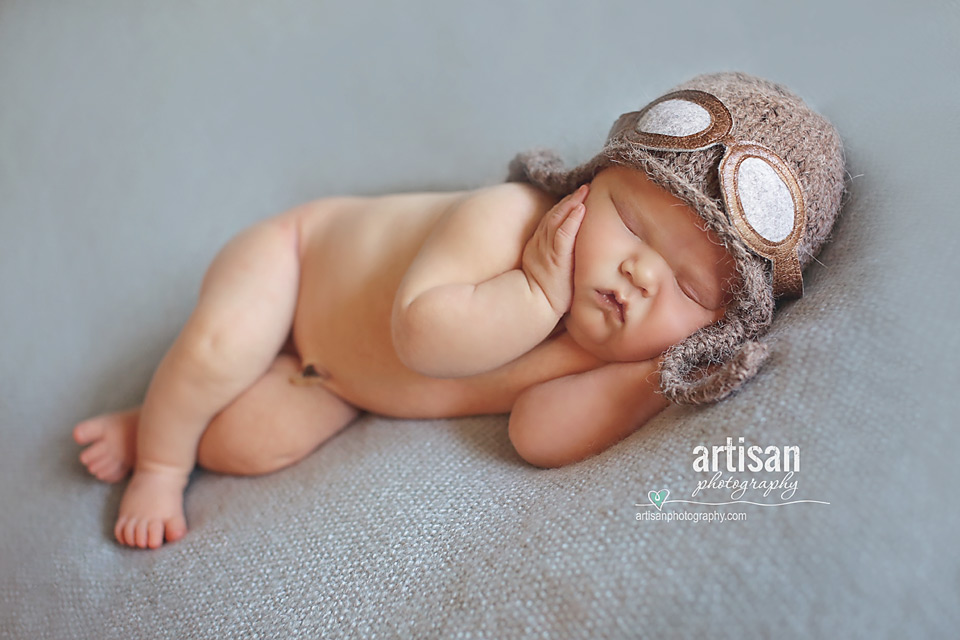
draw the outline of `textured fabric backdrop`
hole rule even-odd
[[[449,637],[950,637],[960,624],[960,568],[956,540],[958,338],[956,168],[960,123],[957,3],[673,3],[652,8],[635,2],[405,3],[252,2],[36,2],[0,3],[0,638]],[[613,119],[699,72],[741,69],[789,85],[837,125],[847,144],[852,194],[831,243],[806,274],[807,297],[784,307],[770,334],[773,358],[743,392],[713,408],[671,408],[624,442],[593,459],[559,470],[532,469],[511,450],[504,416],[408,422],[365,416],[294,468],[253,480],[196,472],[185,502],[191,532],[183,541],[151,553],[120,548],[110,535],[122,488],[97,483],[81,467],[69,430],[82,417],[139,403],[155,366],[191,309],[204,270],[223,243],[246,225],[309,199],[336,194],[475,187],[500,181],[514,152],[536,146],[553,146],[572,163],[592,156]],[[727,436],[752,444],[802,447],[795,499],[827,501],[783,506],[663,504],[663,513],[745,512],[746,522],[637,521],[636,512],[656,513],[647,492],[667,488],[671,499],[729,501],[729,491],[691,492],[709,475],[692,470],[694,446],[722,444]],[[744,472],[737,478],[774,479],[784,474]]]

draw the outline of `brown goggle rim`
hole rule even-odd
[[[758,143],[738,140],[731,135],[733,120],[729,110],[716,96],[699,90],[682,90],[661,96],[639,111],[623,114],[611,130],[610,137],[622,136],[631,142],[649,150],[682,152],[702,150],[720,144],[727,148],[719,167],[721,189],[728,217],[744,243],[757,254],[771,261],[773,265],[773,293],[776,298],[798,298],[803,296],[802,273],[796,249],[807,223],[800,184],[789,167],[774,151]],[[760,234],[748,221],[739,194],[738,176],[741,163],[751,157],[760,159],[773,169],[787,187],[793,202],[794,212],[793,227],[786,237],[778,241],[771,241]],[[712,122],[702,131],[684,136],[676,136],[640,131],[636,126],[642,117],[657,104],[671,99],[688,101],[706,109]]]

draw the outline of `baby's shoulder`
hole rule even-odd
[[[449,203],[431,225],[428,236],[418,247],[417,258],[410,267],[406,280],[407,284],[435,280],[439,274],[456,274],[456,280],[463,282],[482,282],[497,275],[519,267],[525,245],[535,230],[540,220],[553,203],[551,198],[534,187],[516,183],[506,183],[455,194],[455,200]]]
[[[468,193],[462,204],[478,208],[484,208],[492,212],[504,211],[522,214],[528,213],[541,216],[557,202],[556,198],[535,186],[527,183],[513,182],[507,182],[477,189]]]
[[[503,235],[518,235],[525,238],[531,235],[540,219],[556,202],[556,198],[532,185],[514,182],[509,182],[477,189],[466,193],[448,213],[454,225],[486,235],[490,234]]]

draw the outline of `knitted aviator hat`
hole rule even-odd
[[[558,197],[571,193],[607,166],[620,165],[644,171],[651,181],[688,204],[717,236],[734,259],[741,281],[722,318],[666,350],[660,368],[661,390],[670,401],[683,404],[701,404],[721,400],[753,376],[768,357],[768,346],[758,340],[770,327],[777,299],[799,298],[803,293],[801,272],[821,249],[839,212],[844,189],[844,159],[841,139],[832,125],[784,87],[743,73],[721,73],[697,76],[638,111],[623,114],[613,126],[601,153],[583,165],[567,170],[556,154],[545,150],[521,153],[511,162],[508,180],[529,182]]]

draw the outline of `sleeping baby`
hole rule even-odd
[[[569,171],[549,152],[522,153],[512,162],[508,183],[466,192],[332,198],[308,203],[242,231],[219,252],[206,273],[195,309],[156,369],[141,407],[84,421],[73,428],[74,439],[86,447],[79,458],[96,478],[115,483],[132,471],[115,526],[115,537],[124,545],[152,549],[186,534],[183,495],[193,466],[228,474],[266,474],[297,462],[365,411],[401,418],[433,418],[510,412],[508,435],[519,456],[537,467],[554,467],[579,461],[617,443],[671,403],[702,404],[723,399],[756,373],[768,354],[760,338],[770,325],[777,300],[802,296],[802,272],[825,240],[839,211],[845,176],[841,140],[831,125],[783,87],[745,74],[725,73],[698,77],[616,121],[601,152],[590,161]]]

